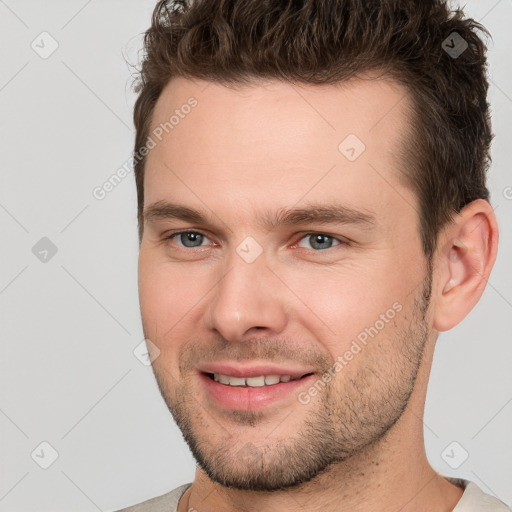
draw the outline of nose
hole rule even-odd
[[[224,269],[223,275],[212,292],[205,317],[207,321],[209,329],[214,329],[226,340],[232,342],[243,341],[243,339],[256,334],[268,336],[277,335],[284,330],[287,322],[286,303],[286,293],[283,284],[268,267],[264,251],[255,261],[248,263],[234,251]]]

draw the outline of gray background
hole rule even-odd
[[[136,64],[142,33],[149,24],[154,0],[74,0],[45,2],[0,0],[0,36],[2,48],[0,67],[0,218],[1,222],[0,279],[1,335],[0,380],[0,511],[109,511],[158,495],[193,479],[195,464],[159,394],[152,372],[132,353],[143,340],[137,297],[137,263],[136,196],[132,172],[103,200],[95,199],[92,192],[129,159],[134,137],[131,118],[134,96],[130,89],[130,71],[123,57]],[[512,143],[511,0],[487,1],[467,1],[467,13],[489,28],[494,38],[489,51],[494,132],[493,163],[489,182],[501,232],[499,257],[481,302],[461,324],[439,338],[427,400],[425,430],[427,454],[433,467],[442,474],[472,479],[486,491],[512,504],[512,380],[511,363],[512,273],[509,266],[512,254]],[[52,448],[41,443],[49,443],[59,456],[46,470],[39,466],[52,462]],[[54,39],[59,47],[45,59],[40,54],[51,50]]]

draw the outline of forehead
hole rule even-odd
[[[145,183],[145,205],[164,199],[177,199],[185,197],[196,206],[207,197],[213,207],[222,208],[230,205],[240,211],[259,204],[266,209],[294,204],[303,197],[316,200],[322,197],[331,202],[339,199],[348,205],[366,204],[370,210],[373,202],[377,211],[407,193],[400,184],[399,175],[403,170],[399,155],[407,136],[409,99],[406,89],[389,79],[357,79],[334,85],[300,85],[277,81],[256,82],[247,86],[231,88],[216,83],[180,78],[171,81],[163,91],[154,109],[150,132],[156,144],[147,157]]]

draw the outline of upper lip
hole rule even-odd
[[[219,362],[202,365],[199,369],[200,372],[218,374],[229,376],[243,378],[247,378],[259,376],[280,375],[280,376],[289,375],[293,378],[301,377],[309,373],[314,373],[312,369],[302,368],[303,369],[267,364],[258,364],[244,365],[228,362],[223,363]]]

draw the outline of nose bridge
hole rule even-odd
[[[210,328],[216,329],[226,340],[235,341],[242,339],[247,332],[254,328],[265,328],[274,333],[282,331],[286,323],[286,318],[282,295],[278,292],[279,284],[273,273],[267,268],[267,257],[262,247],[258,250],[253,241],[246,239],[237,247],[233,249],[227,257],[222,276],[213,291],[209,305],[209,316]]]

